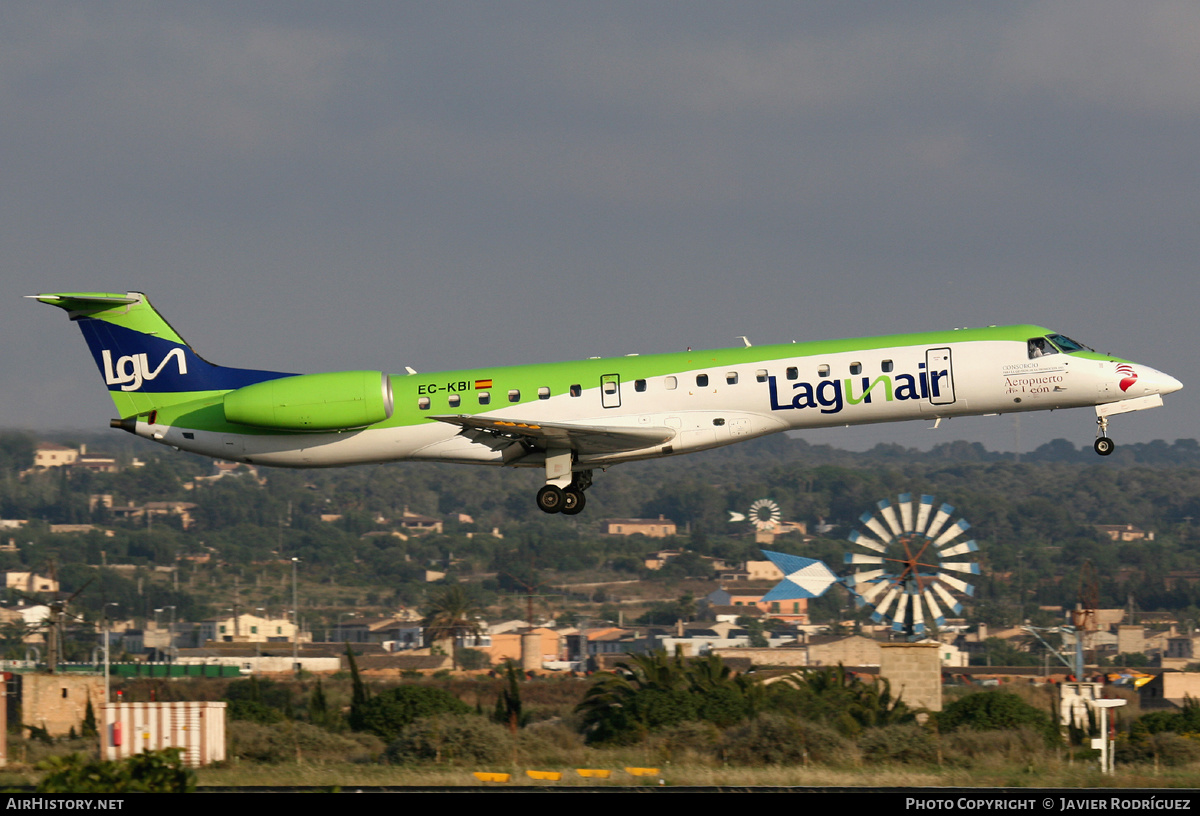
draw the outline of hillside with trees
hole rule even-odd
[[[903,492],[930,493],[970,521],[984,571],[971,620],[1002,624],[1047,617],[1037,607],[1074,604],[1081,566],[1089,560],[1099,573],[1101,606],[1135,605],[1200,622],[1200,447],[1193,439],[1124,446],[1105,460],[1060,439],[1016,460],[973,444],[949,443],[924,453],[888,445],[854,454],[779,435],[712,452],[615,468],[599,477],[581,517],[545,516],[529,501],[541,475],[536,471],[406,463],[324,470],[245,470],[210,481],[211,462],[118,436],[57,438],[108,452],[123,466],[115,474],[57,467],[30,473],[34,438],[27,433],[0,433],[0,518],[27,522],[0,532],[0,569],[43,570],[53,564],[66,592],[93,581],[79,601],[95,613],[106,603],[117,602],[116,617],[146,616],[155,608],[175,607],[180,620],[197,619],[237,600],[248,607],[281,608],[290,602],[290,559],[300,558],[307,618],[317,630],[336,625],[338,614],[423,605],[430,594],[426,570],[445,573],[445,582],[466,582],[479,606],[516,611],[520,595],[538,587],[544,614],[594,613],[603,596],[561,590],[572,583],[639,579],[663,584],[660,600],[679,597],[675,581],[712,575],[706,556],[732,561],[762,558],[747,525],[729,523],[730,513],[766,496],[780,505],[784,519],[832,525],[821,537],[780,536],[774,549],[823,560],[839,572],[846,531],[877,501]],[[680,533],[670,540],[601,535],[601,519],[661,517],[674,520]],[[178,515],[123,519],[94,498],[111,495],[114,507],[179,501],[193,505],[187,526]],[[398,523],[406,511],[442,520],[442,532],[400,537]],[[663,546],[682,549],[690,556],[658,573],[642,567],[644,553]],[[1095,525],[1131,525],[1153,534],[1153,540],[1113,541]],[[845,613],[846,594],[837,589],[816,605],[816,616],[828,620]],[[55,524],[94,524],[90,532],[52,533]]]

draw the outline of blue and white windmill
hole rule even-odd
[[[966,596],[974,596],[974,586],[953,574],[980,575],[979,566],[969,556],[979,550],[975,540],[954,543],[970,526],[965,520],[949,523],[955,509],[946,503],[934,510],[934,496],[922,495],[916,503],[909,492],[899,496],[895,506],[885,499],[877,503],[877,513],[866,513],[859,519],[866,531],[853,530],[847,538],[852,544],[869,552],[846,552],[845,563],[855,568],[855,573],[844,580],[860,608],[866,605],[874,606],[871,616],[876,623],[890,622],[892,631],[906,633],[913,641],[927,636],[927,621],[941,627],[946,622],[943,606],[957,616],[963,608],[950,591]]]
[[[839,580],[826,564],[818,560],[771,551],[761,550],[783,573],[785,577],[760,600],[766,602],[818,598]]]

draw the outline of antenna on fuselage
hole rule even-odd
[[[742,340],[746,348],[752,347],[751,343],[746,336],[738,336],[738,338]]]

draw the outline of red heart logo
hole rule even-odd
[[[1127,377],[1121,380],[1119,384],[1120,389],[1124,392],[1128,390],[1137,380],[1136,376],[1132,377]]]

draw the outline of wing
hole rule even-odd
[[[638,450],[663,443],[674,437],[674,429],[663,427],[643,427],[605,426],[546,422],[471,415],[434,415],[430,419],[460,426],[463,434],[475,441],[485,444],[499,437],[530,443],[538,449],[569,449],[582,454],[599,454]]]

